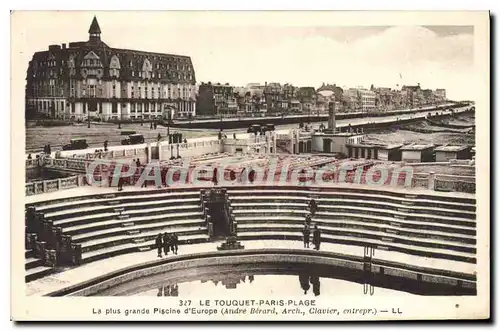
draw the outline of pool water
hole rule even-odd
[[[273,265],[260,264],[258,265],[239,265],[193,268],[171,271],[132,280],[109,288],[97,294],[99,296],[172,296],[191,297],[195,298],[201,295],[205,297],[229,297],[251,296],[272,297],[295,296],[313,297],[318,296],[358,296],[369,295],[382,296],[405,296],[414,295],[408,292],[391,289],[387,286],[377,287],[366,284],[362,277],[354,276],[351,282],[349,275],[339,276],[333,269],[303,268],[289,265],[285,267]]]

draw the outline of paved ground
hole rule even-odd
[[[119,269],[135,265],[141,263],[158,259],[155,249],[147,252],[131,253],[94,262],[70,269],[66,271],[54,274],[26,284],[26,295],[32,295],[41,296],[60,289],[83,282]],[[460,272],[471,273],[475,273],[475,265],[467,263],[420,257],[394,252],[390,252],[377,250],[375,253],[377,259],[387,260],[425,267],[432,268],[436,268]],[[303,242],[264,240],[262,241],[241,242],[247,249],[274,248],[303,249]],[[364,247],[349,246],[336,244],[322,243],[321,247],[321,251],[329,251],[358,256],[363,256],[364,252]],[[179,254],[188,254],[211,251],[215,251],[217,246],[221,243],[212,242],[203,244],[183,245],[179,247]]]

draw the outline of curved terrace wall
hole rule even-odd
[[[192,254],[148,262],[119,270],[48,294],[48,296],[79,296],[108,295],[113,293],[113,288],[135,280],[148,277],[148,283],[154,283],[171,275],[178,277],[182,280],[196,279],[197,272],[187,272],[191,269],[211,267],[221,267],[236,264],[240,266],[253,268],[257,265],[278,270],[283,270],[295,266],[308,268],[315,267],[333,267],[336,273],[336,278],[363,283],[369,282],[373,286],[392,288],[420,294],[434,295],[438,294],[469,295],[476,295],[476,275],[429,268],[418,267],[371,258],[367,259],[360,257],[328,252],[320,252],[301,250],[269,249],[254,249],[238,251],[226,251]]]

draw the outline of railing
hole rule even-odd
[[[63,178],[41,181],[30,182],[25,184],[25,192],[26,196],[52,192],[58,191],[60,190],[74,188],[82,185],[80,180],[81,175],[71,176],[72,177]]]
[[[43,159],[27,159],[25,163],[26,165],[26,169],[30,168],[34,168],[39,166],[43,163]]]
[[[70,159],[84,159],[88,160],[101,159],[113,159],[121,157],[125,157],[125,158],[137,156],[142,156],[146,154],[146,150],[145,147],[137,148],[138,147],[128,148],[124,147],[124,149],[116,150],[109,150],[105,152],[97,152],[93,153],[79,154],[75,153]]]
[[[160,146],[161,152],[165,152],[169,151],[173,146],[174,149],[178,145],[180,150],[191,149],[199,147],[206,147],[220,145],[222,141],[216,140],[212,140],[208,141],[200,141],[188,143],[166,144],[164,144],[160,143]]]

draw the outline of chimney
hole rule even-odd
[[[328,130],[334,132],[335,132],[336,127],[335,114],[335,102],[329,102],[329,111],[328,126]]]
[[[66,43],[63,43],[62,45],[61,43],[62,49],[66,49]]]

